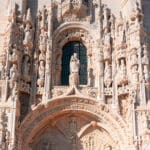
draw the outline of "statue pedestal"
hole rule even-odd
[[[79,77],[78,73],[72,73],[69,77],[69,85],[72,85],[70,86],[75,85],[75,86],[79,85]]]

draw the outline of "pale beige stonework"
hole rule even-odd
[[[150,91],[149,36],[150,27],[147,13],[145,13],[147,0],[61,0],[1,0],[0,3],[0,149],[3,150],[150,150]],[[81,85],[79,71],[81,66],[80,61],[76,54],[72,55],[70,62],[70,66],[69,85],[65,86],[61,84],[62,58],[62,49],[70,41],[77,41],[82,43],[87,49],[87,85]]]

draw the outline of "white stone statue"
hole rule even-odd
[[[149,66],[147,65],[143,65],[143,70],[144,78],[145,82],[149,82],[150,75],[149,72]]]
[[[69,84],[72,85],[76,85],[76,87],[79,83],[79,73],[80,63],[78,58],[77,57],[77,53],[75,53],[71,56],[70,63],[70,69]]]
[[[78,58],[77,57],[77,53],[74,53],[72,57],[71,55],[70,64],[70,74],[77,73],[78,74],[79,73],[80,63]]]
[[[107,31],[109,30],[105,29],[104,36],[104,46],[109,47],[111,46],[111,33]]]
[[[122,77],[123,79],[126,75],[126,69],[125,60],[123,59],[121,59],[120,70],[120,74]]]
[[[10,79],[13,81],[17,81],[18,75],[18,71],[16,63],[15,65],[14,63],[10,69]]]
[[[112,82],[112,73],[111,66],[107,60],[105,64],[104,77],[104,82],[106,87],[110,87]]]
[[[144,48],[142,60],[143,65],[149,65],[149,57],[148,52],[145,46]]]
[[[24,31],[25,35],[23,43],[25,46],[32,48],[33,44],[32,46],[33,35],[33,31],[32,26],[30,23],[27,23]]]
[[[46,51],[47,42],[48,38],[47,32],[44,31],[44,29],[41,29],[40,40],[40,46],[39,47],[41,51]]]
[[[19,52],[15,44],[12,49],[12,53],[11,58],[10,56],[11,61],[18,61],[19,56]]]
[[[118,84],[124,84],[126,81],[126,69],[125,60],[123,59],[121,59],[119,68],[118,69],[118,73],[117,78]]]
[[[132,53],[131,60],[131,65],[135,65],[138,64],[138,56],[135,52],[133,55]]]
[[[30,69],[30,65],[31,66],[29,61],[30,59],[30,57],[26,55],[24,61],[24,72],[23,70],[24,76],[29,76]]]
[[[44,61],[40,61],[38,73],[38,79],[37,83],[39,87],[43,87],[44,86],[45,72],[45,62]]]

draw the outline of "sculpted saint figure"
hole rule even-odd
[[[23,40],[24,45],[31,47],[32,47],[32,43],[33,33],[32,34],[33,30],[32,32],[32,27],[30,23],[27,23],[26,26],[24,33],[25,32],[24,42]]]
[[[10,79],[13,81],[17,81],[18,74],[17,65],[15,64],[13,64],[10,70]]]
[[[77,57],[77,53],[74,53],[70,60],[70,69],[69,84],[72,85],[78,85],[79,83],[79,73],[80,63],[78,58]]]
[[[104,82],[106,87],[110,87],[110,86],[112,82],[112,73],[111,66],[107,60],[105,64],[104,77]]]
[[[26,55],[24,61],[24,76],[28,76],[29,75],[30,67],[30,62],[29,61],[30,57]]]
[[[71,56],[70,65],[70,74],[75,73],[79,73],[79,69],[80,65],[79,59],[77,57],[77,53],[74,53],[72,57]]]
[[[45,62],[44,61],[40,61],[39,68],[38,76],[38,80],[37,83],[39,87],[43,87],[44,85],[45,71]]]

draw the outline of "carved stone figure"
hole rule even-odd
[[[41,29],[40,39],[40,43],[39,47],[41,51],[46,51],[47,42],[48,38],[47,32],[44,31],[44,29]]]
[[[150,68],[149,63],[149,56],[148,51],[145,45],[144,47],[142,60],[143,68],[143,73],[145,82],[149,82],[149,77],[150,79],[149,75],[150,77],[149,70],[149,66]]]
[[[19,61],[19,54],[20,54],[18,49],[16,45],[13,45],[12,50],[12,54],[10,56],[10,61],[14,62],[14,63]]]
[[[38,73],[38,79],[37,83],[39,87],[43,87],[44,86],[45,72],[45,62],[44,61],[40,61]]]
[[[118,84],[123,84],[127,81],[126,76],[126,69],[125,60],[123,59],[120,60],[120,65],[118,69]]]
[[[13,81],[17,81],[18,75],[18,71],[16,63],[15,65],[14,63],[10,69],[10,79]]]
[[[109,47],[111,46],[111,33],[106,29],[105,28],[104,37],[104,46]]]
[[[122,13],[120,13],[120,17],[118,22],[117,25],[117,30],[116,41],[118,45],[119,43],[119,45],[123,43],[124,41],[124,34],[125,30],[124,29],[123,20]]]
[[[149,60],[148,49],[147,51],[146,47],[144,47],[142,61],[143,65],[149,65]]]
[[[31,49],[33,46],[33,41],[32,43],[33,37],[33,32],[32,25],[29,23],[27,23],[24,31],[25,36],[24,39],[23,44]]]
[[[150,36],[149,32],[150,28],[148,21],[150,13],[148,8],[150,4],[150,0],[47,0],[0,0],[0,8],[8,2],[12,11],[8,15],[4,9],[0,9],[0,20],[1,24],[0,29],[0,114],[3,113],[0,117],[0,150],[104,150],[150,150],[150,119],[146,118],[150,111],[150,80],[149,76],[150,68],[149,52],[150,46]],[[7,27],[7,19],[10,21]],[[122,11],[119,16],[117,12]],[[140,5],[135,5],[137,1]]]
[[[25,55],[23,65],[23,74],[24,78],[27,82],[30,81],[30,68],[31,66],[30,61],[30,57],[27,55]]]
[[[104,82],[106,87],[110,87],[112,82],[112,73],[111,66],[107,60],[105,64],[104,77]]]
[[[70,60],[70,74],[71,74],[77,73],[78,75],[79,71],[80,63],[78,58],[77,57],[77,53],[74,53]]]
[[[70,69],[69,84],[72,85],[78,85],[79,83],[79,73],[80,63],[78,58],[77,57],[77,53],[74,53],[72,57],[71,55],[70,64]]]
[[[147,82],[148,83],[150,78],[149,67],[150,66],[144,65],[143,68],[144,79],[146,83]]]
[[[131,64],[132,66],[138,64],[138,55],[135,53],[131,55]]]

